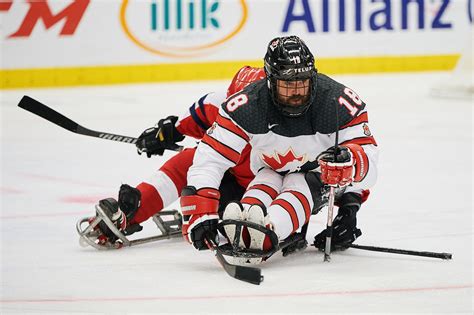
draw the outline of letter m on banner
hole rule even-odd
[[[75,0],[61,11],[54,15],[51,11],[49,6],[46,0],[26,0],[30,7],[21,25],[18,30],[9,36],[9,38],[18,37],[26,37],[30,36],[36,24],[41,20],[42,20],[47,30],[64,19],[65,20],[64,25],[59,35],[73,35],[84,13],[90,2],[90,0]]]

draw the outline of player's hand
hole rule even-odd
[[[136,144],[138,154],[146,153],[147,157],[151,157],[153,155],[163,155],[165,149],[176,150],[180,148],[176,143],[183,140],[184,136],[176,129],[175,125],[178,119],[178,116],[168,116],[168,117],[159,121],[156,126],[146,129],[138,138]]]
[[[362,234],[361,230],[357,228],[357,220],[356,216],[357,212],[360,207],[361,199],[359,195],[354,193],[347,193],[342,196],[338,202],[340,206],[338,213],[332,224],[333,232],[331,242],[331,250],[342,250],[347,249],[349,245],[353,243]],[[314,246],[323,251],[325,248],[326,238],[329,232],[326,229],[314,237]]]
[[[196,249],[201,250],[208,249],[206,238],[218,241],[217,240],[218,209],[220,194],[218,190],[210,188],[202,188],[198,190],[192,186],[186,186],[183,190],[181,196],[180,201],[183,218],[182,233],[184,238],[193,245]]]
[[[325,184],[332,186],[336,186],[343,187],[348,185],[354,180],[354,166],[355,162],[349,149],[344,146],[338,146],[338,148],[332,147],[320,154],[317,158],[321,171],[321,181]]]
[[[361,230],[356,227],[356,216],[348,213],[343,213],[342,214],[340,210],[333,222],[333,232],[331,240],[331,250],[343,250],[348,248],[358,237],[362,235]],[[314,243],[315,247],[321,250],[325,251],[326,238],[328,234],[326,229],[314,237]]]

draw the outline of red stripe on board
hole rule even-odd
[[[1,299],[0,303],[69,303],[73,302],[77,303],[90,302],[125,302],[135,301],[139,302],[144,301],[165,300],[204,300],[227,299],[247,299],[270,298],[295,297],[308,297],[332,295],[336,296],[355,295],[377,294],[388,293],[404,293],[419,292],[442,291],[453,290],[472,289],[473,285],[469,284],[467,285],[458,285],[448,286],[428,287],[406,288],[367,289],[339,291],[325,291],[303,292],[292,292],[276,293],[262,294],[256,293],[233,295],[212,295],[190,296],[181,295],[175,296],[160,296],[138,297],[113,297],[69,298],[21,299]]]
[[[280,206],[287,211],[291,218],[291,219],[293,226],[293,231],[291,232],[295,232],[299,227],[299,222],[296,211],[292,205],[288,201],[281,199],[276,199],[278,200],[274,200],[271,205],[278,205]]]

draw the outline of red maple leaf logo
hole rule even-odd
[[[283,155],[275,151],[276,155],[272,156],[268,156],[264,154],[262,154],[262,161],[274,170],[280,170],[286,165],[291,162],[296,161],[302,162],[304,160],[304,156],[298,156],[300,157],[295,156],[295,155],[291,148]]]

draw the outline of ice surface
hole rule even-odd
[[[158,168],[171,153],[150,159],[137,155],[133,145],[76,135],[54,125],[17,107],[17,103],[24,94],[34,97],[88,128],[136,137],[166,115],[183,113],[193,101],[206,92],[227,87],[225,81],[78,88],[1,91],[1,313],[45,313],[49,314],[108,313],[363,313],[473,313],[473,236],[472,101],[434,99],[428,96],[430,86],[448,75],[444,73],[341,76],[335,78],[356,90],[368,104],[371,127],[381,149],[378,183],[358,216],[363,235],[356,243],[369,245],[453,253],[452,261],[370,252],[353,249],[333,254],[331,263],[323,263],[323,255],[313,248],[286,258],[277,255],[262,266],[265,280],[259,287],[229,278],[211,253],[196,251],[179,238],[115,251],[100,251],[79,246],[74,224],[81,217],[92,215],[95,202],[104,197],[115,197],[121,183],[137,184]],[[309,240],[324,227],[326,216],[324,212],[312,218],[308,235]],[[153,225],[146,225],[147,233],[154,233]]]

